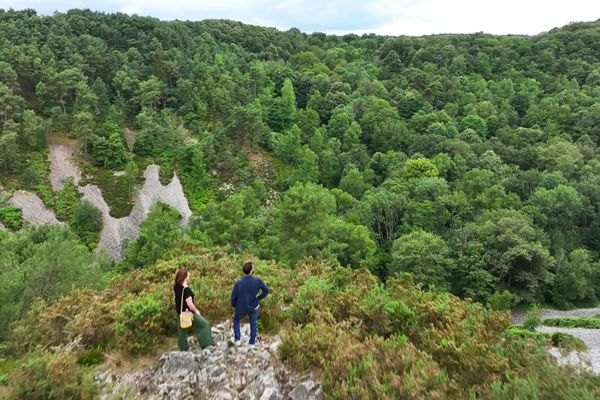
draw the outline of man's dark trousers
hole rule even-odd
[[[255,309],[245,314],[241,314],[236,311],[234,315],[233,325],[234,333],[234,337],[235,341],[239,341],[241,339],[240,324],[241,319],[248,315],[250,320],[250,339],[249,344],[253,346],[256,342],[256,339],[258,330],[258,326],[257,322],[259,314],[259,310],[260,306],[257,306]]]

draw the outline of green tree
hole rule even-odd
[[[124,254],[124,258],[126,262],[135,267],[145,267],[150,265],[160,259],[163,255],[177,244],[178,239],[182,237],[183,230],[179,224],[181,216],[177,211],[165,205],[159,203],[152,208],[147,218],[142,225],[140,229],[140,236],[128,245]]]
[[[136,162],[131,159],[126,165],[124,170],[125,174],[125,178],[127,186],[128,195],[131,199],[135,186],[135,183],[139,173],[139,168]]]
[[[447,290],[449,287],[448,277],[450,276],[452,268],[452,261],[449,248],[442,238],[434,234],[420,230],[418,230],[402,236],[394,241],[392,253],[392,261],[390,265],[390,274],[401,272],[410,272],[413,274],[415,281],[420,282],[426,285],[432,285],[441,290]]]
[[[103,223],[101,211],[87,200],[82,200],[76,210],[71,219],[70,224],[71,226],[85,244],[90,248],[94,248],[97,239],[97,235],[102,228]]]
[[[363,175],[354,164],[347,164],[342,175],[341,180],[339,184],[339,188],[345,191],[350,194],[357,199],[359,199],[363,196],[364,192],[368,190],[370,186],[365,180]]]
[[[46,147],[46,139],[50,126],[50,124],[42,118],[36,115],[33,110],[24,110],[22,117],[23,120],[20,127],[19,142],[35,150],[40,150]]]

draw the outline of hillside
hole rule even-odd
[[[407,37],[307,34],[293,28],[286,32],[222,20],[164,22],[153,18],[77,10],[39,17],[34,10],[0,11],[0,321],[0,385],[28,398],[94,397],[107,391],[91,382],[97,368],[119,369],[117,358],[133,369],[143,353],[155,360],[173,344],[170,285],[177,265],[192,267],[203,310],[215,326],[231,317],[226,299],[245,259],[255,259],[276,289],[261,320],[269,341],[280,336],[282,345],[273,357],[299,379],[309,372],[330,398],[514,398],[531,392],[542,398],[556,390],[573,398],[595,398],[598,377],[557,365],[544,349],[550,346],[581,349],[581,343],[567,336],[547,336],[509,326],[508,308],[544,304],[559,308],[596,307],[600,291],[600,21],[571,24],[533,37],[478,34]],[[34,390],[35,382],[59,382],[61,369],[78,381]],[[98,367],[76,359],[104,355]]]

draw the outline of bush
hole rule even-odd
[[[140,236],[128,246],[125,252],[125,260],[130,264],[136,267],[142,267],[150,265],[154,263],[158,260],[169,250],[175,247],[179,238],[182,236],[182,231],[179,221],[181,217],[177,211],[163,204],[157,204],[152,209],[147,218],[143,223],[140,230]]]
[[[34,303],[37,297],[47,302],[54,302],[75,288],[102,288],[106,282],[104,273],[108,268],[107,261],[96,257],[90,253],[89,249],[80,243],[72,232],[64,226],[45,225],[28,227],[16,233],[0,232],[0,300],[0,340],[5,339],[13,322],[24,318],[25,314]],[[39,319],[45,312],[33,317]],[[61,322],[64,329],[65,320]]]
[[[91,377],[84,368],[77,366],[74,354],[66,351],[50,352],[44,351],[33,354],[24,359],[16,370],[15,379],[15,388],[12,394],[12,398],[17,399],[45,400],[78,399],[91,399],[95,397],[97,390]]]
[[[102,348],[98,347],[95,347],[85,352],[85,353],[77,358],[77,364],[85,366],[91,366],[101,364],[104,360],[104,354]]]
[[[507,289],[502,292],[495,292],[488,300],[490,305],[493,310],[500,311],[509,311],[511,307],[513,296]]]
[[[18,208],[14,206],[9,206],[5,207],[0,207],[0,220],[5,226],[7,228],[13,231],[16,231],[22,228],[23,224],[22,211]]]
[[[175,326],[175,314],[172,307],[172,297],[167,293],[154,292],[143,296],[139,298],[126,303],[122,306],[120,314],[117,320],[116,330],[115,331],[119,348],[130,353],[141,353],[149,350],[155,347],[160,341],[165,334]]]
[[[523,327],[526,329],[533,331],[538,327],[541,325],[541,320],[539,307],[535,306],[528,310],[524,320],[523,323]]]
[[[55,209],[57,218],[62,221],[68,221],[72,219],[79,205],[79,201],[80,195],[73,182],[72,178],[70,178],[63,183],[63,186],[56,195],[55,204]]]
[[[71,226],[81,239],[88,247],[93,248],[97,240],[97,235],[102,228],[103,223],[101,211],[87,200],[83,200],[79,204],[71,220]]]
[[[122,169],[131,158],[130,154],[128,152],[123,137],[118,133],[113,133],[108,137],[94,135],[90,143],[90,153],[96,165],[111,169]]]

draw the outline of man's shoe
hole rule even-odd
[[[235,346],[237,347],[241,346],[241,340],[236,340],[234,343]]]

